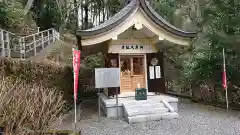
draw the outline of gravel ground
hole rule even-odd
[[[86,104],[84,108],[83,119],[78,123],[77,127],[82,130],[82,135],[240,135],[240,112],[236,111],[232,111],[226,112],[226,110],[218,108],[186,102],[187,101],[180,101],[179,107],[179,111],[180,116],[178,119],[170,120],[166,120],[146,122],[134,124],[129,124],[122,120],[114,120],[108,119],[104,117],[98,118],[96,111],[96,103]],[[73,115],[70,114],[59,126],[54,126],[58,129],[72,129],[72,121]]]

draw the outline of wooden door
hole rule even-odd
[[[131,80],[132,82],[131,78],[132,72],[131,74],[132,70],[131,65],[132,65],[131,58],[130,56],[120,56],[120,61],[121,77],[121,82],[120,86],[121,92],[128,92],[132,91],[132,85]]]
[[[144,69],[145,69],[144,62],[144,56],[120,56],[120,60],[121,76],[121,87],[120,85],[121,92],[134,92],[135,90],[138,86],[139,83],[140,85],[140,87],[145,88],[146,86],[145,78],[145,74]]]
[[[144,56],[133,56],[131,60],[132,60],[132,74],[131,78],[132,82],[132,89],[134,92],[137,87],[138,89],[138,83],[141,89],[142,88],[146,88],[145,75]]]
[[[164,65],[163,53],[161,52],[156,52],[158,53],[153,53],[147,54],[147,74],[148,88],[148,92],[163,93],[165,93],[166,88],[165,87],[164,70]],[[150,77],[150,68],[152,68],[154,73],[154,76],[152,77]],[[156,72],[159,68],[161,70],[158,73],[160,72],[160,77],[158,76],[156,76]]]

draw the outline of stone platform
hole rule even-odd
[[[148,93],[148,95],[147,100],[136,101],[134,95],[136,94],[133,92],[131,93],[124,93],[119,95],[118,108],[118,113],[120,117],[125,117],[128,121],[130,123],[134,122],[138,122],[152,120],[157,120],[167,118],[174,118],[178,117],[178,98],[173,97],[166,95],[156,95],[153,93]],[[105,95],[101,93],[102,94],[99,94],[101,105],[101,109],[104,114],[109,118],[118,116],[117,115],[117,110],[116,99],[114,98],[109,98]]]

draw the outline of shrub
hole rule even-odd
[[[19,60],[4,59],[0,59],[0,74],[4,74],[4,76],[9,77],[13,79],[20,79],[26,82],[27,83],[34,83],[38,84],[41,83],[42,87],[47,88],[53,88],[63,92],[63,98],[66,102],[68,107],[72,107],[73,99],[73,71],[72,67],[65,65],[57,64],[50,61],[39,62],[35,62],[26,60],[23,61]],[[92,69],[81,66],[80,72],[79,75],[79,88],[79,92],[78,94],[80,101],[82,98],[96,96],[96,91],[94,87],[94,70]]]
[[[28,84],[34,83],[37,84],[41,84],[41,87],[45,88],[49,88],[51,89],[53,88],[63,92],[63,100],[66,100],[68,104],[72,102],[72,96],[73,94],[72,89],[73,85],[72,68],[67,66],[54,64],[55,63],[45,62],[39,62],[25,61],[6,59],[1,59],[0,62],[0,73],[6,77],[10,77],[13,79],[19,79],[23,81]]]
[[[229,100],[229,104],[234,104],[239,103],[239,89],[235,89],[233,86],[239,87],[240,83],[239,82],[240,77],[239,76],[240,73],[239,68],[240,53],[233,47],[229,37],[224,37],[220,34],[208,34],[209,39],[208,40],[209,43],[200,47],[195,47],[190,60],[186,61],[184,72],[185,72],[185,78],[187,83],[190,82],[195,89],[193,89],[193,96],[198,96],[199,99],[208,102],[214,102],[218,104],[225,104],[224,96],[225,98],[225,92],[222,87],[223,60],[222,51],[225,47],[226,62],[226,66]]]
[[[27,83],[17,78],[7,77],[1,76],[0,81],[0,125],[4,127],[6,134],[27,134],[28,131],[43,130],[47,129],[48,126],[57,120],[61,116],[65,113],[65,102],[63,99],[63,93],[53,88],[44,88],[44,85],[33,83]]]

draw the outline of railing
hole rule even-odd
[[[29,58],[35,56],[42,51],[47,47],[52,44],[58,39],[60,38],[59,33],[54,29],[50,29],[42,31],[26,36],[19,36],[11,32],[0,29],[0,56],[4,57],[19,58],[24,59]]]

